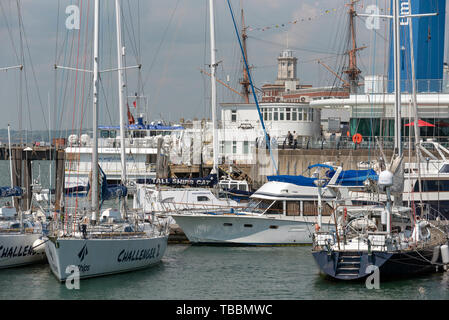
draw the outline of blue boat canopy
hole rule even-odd
[[[308,166],[308,169],[311,169],[316,167],[327,168],[331,170],[335,170],[333,169],[335,168],[329,165],[323,164],[316,164]]]
[[[369,169],[367,170],[350,170],[342,171],[337,179],[336,184],[344,186],[361,186],[365,180],[370,179],[377,181],[379,177],[373,169]],[[331,178],[335,173],[334,169],[326,172],[326,177]]]
[[[336,181],[336,185],[347,186],[362,186],[365,180],[370,179],[377,181],[378,180],[378,176],[372,168],[367,170],[351,170],[341,171]],[[267,176],[268,181],[275,181],[280,182],[291,183],[302,186],[315,187],[317,186],[313,183],[317,178],[306,177],[301,175],[296,176],[294,175],[276,175],[272,176]],[[308,167],[310,169],[318,167],[330,169],[326,173],[327,180],[330,180],[336,172],[334,167],[328,165],[322,164],[315,164]],[[324,184],[327,185],[328,181]]]
[[[14,187],[0,187],[0,197],[17,197],[22,196],[23,192],[22,188],[16,186]]]
[[[315,187],[314,180],[315,182],[316,178],[312,178],[299,175],[300,176],[288,175],[276,175],[272,176],[267,176],[268,181],[274,181],[281,182],[290,183],[298,185],[305,186]]]

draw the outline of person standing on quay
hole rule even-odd
[[[298,136],[295,130],[293,133],[293,137],[294,149],[296,149],[297,145]]]

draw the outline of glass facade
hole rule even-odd
[[[350,121],[350,130],[351,136],[359,132],[364,137],[373,137],[377,136],[392,137],[394,136],[394,119],[366,118],[357,119],[353,118]],[[420,137],[447,137],[449,134],[449,119],[437,119],[421,118],[419,119],[435,126],[424,126],[420,127]],[[401,132],[403,137],[413,136],[413,126],[405,126],[409,123],[409,119],[402,119]]]

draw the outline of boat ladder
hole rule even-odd
[[[361,255],[357,252],[342,252],[339,254],[336,272],[336,276],[343,277],[351,278],[356,277],[359,275]]]

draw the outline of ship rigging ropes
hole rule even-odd
[[[15,60],[15,64],[23,66],[17,77],[19,83],[17,96],[18,102],[18,121],[21,138],[22,143],[22,130],[33,130],[33,122],[36,123],[34,118],[36,114],[31,107],[31,101],[38,104],[42,115],[42,122],[48,131],[48,124],[44,110],[32,56],[22,13],[22,5],[20,0],[0,1],[0,10],[1,14],[0,19],[6,28],[11,45]],[[27,117],[28,123],[25,129],[23,127],[23,99],[25,99],[27,111]],[[18,27],[12,20],[18,17]],[[32,78],[33,87],[29,84],[31,76]]]

